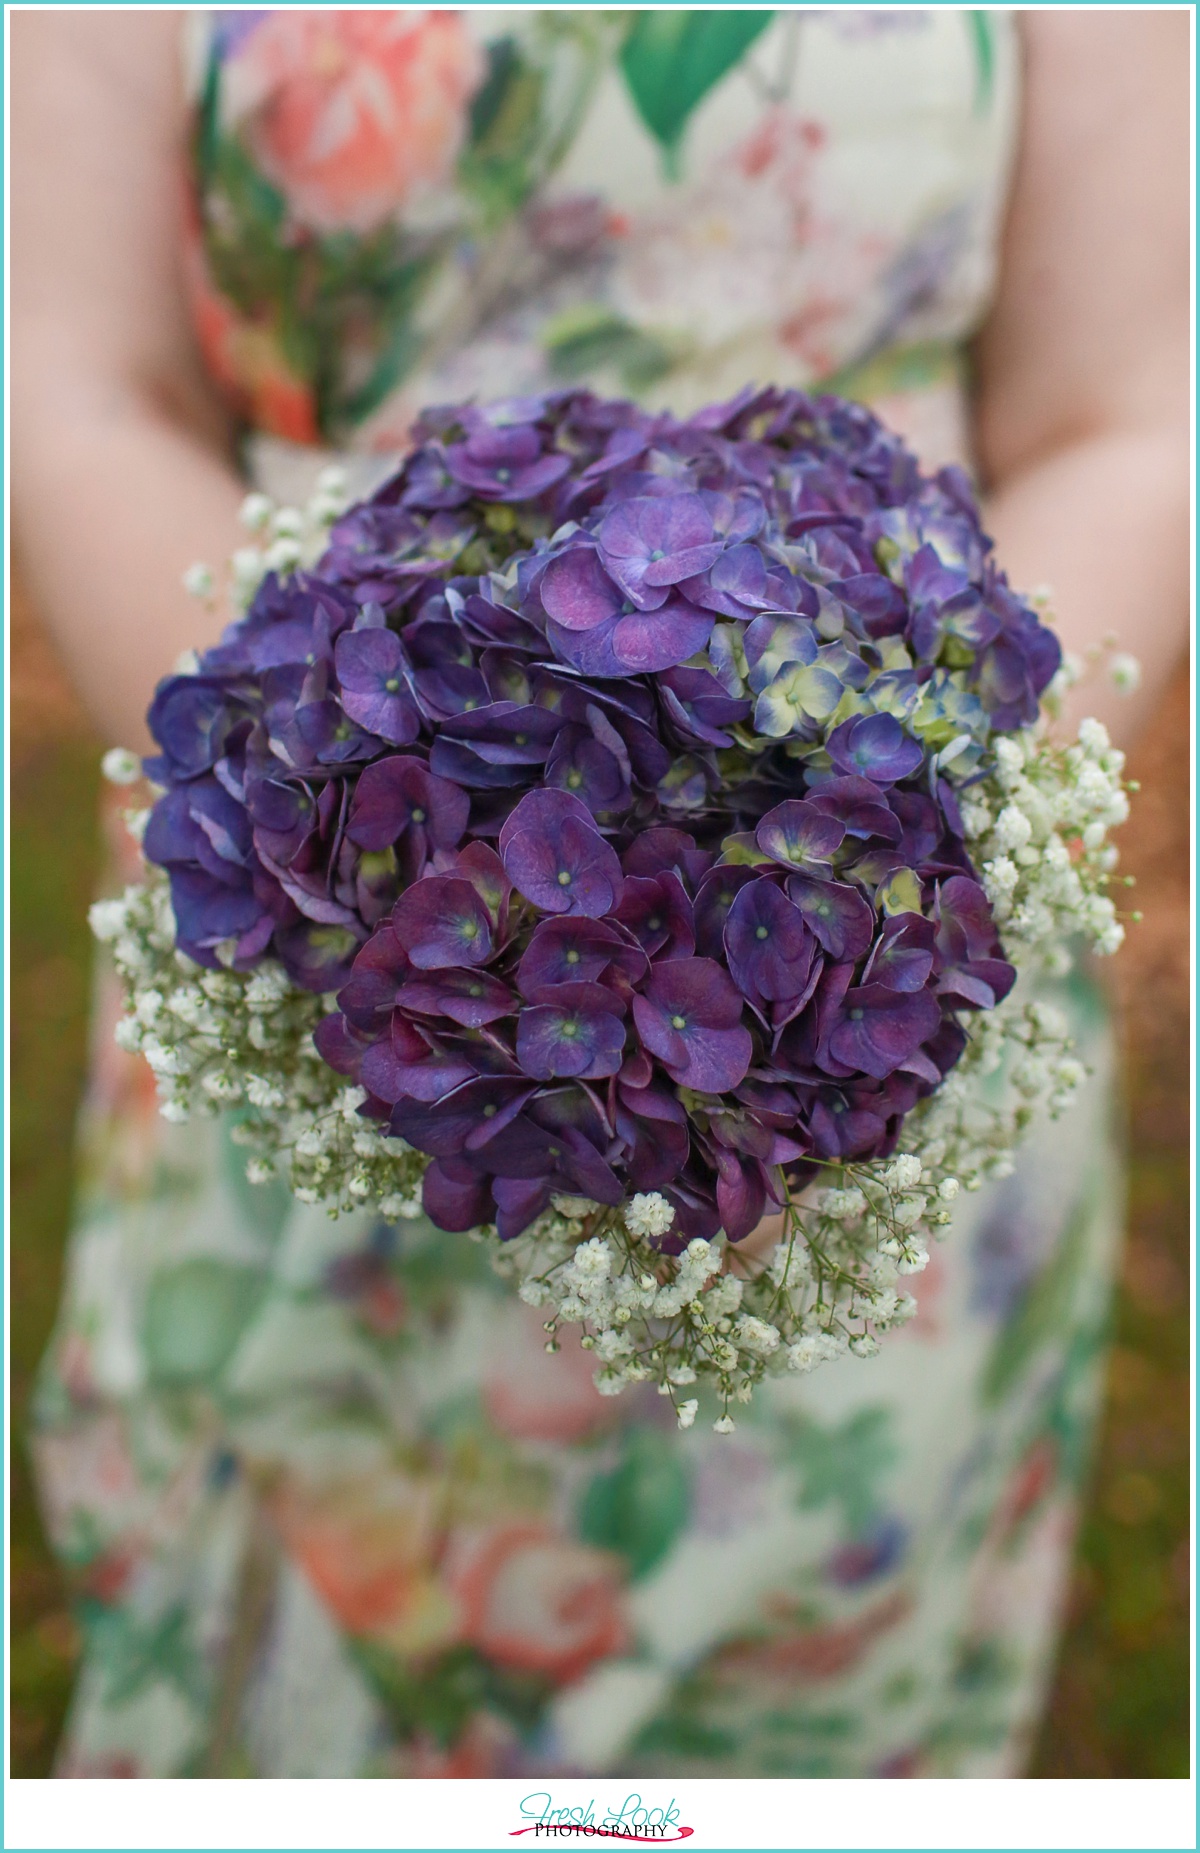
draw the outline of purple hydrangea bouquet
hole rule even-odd
[[[245,516],[264,541],[234,560],[245,609],[216,646],[159,685],[151,707],[153,808],[139,815],[147,879],[94,913],[131,991],[119,1038],[155,1067],[168,1119],[234,1107],[252,1182],[281,1174],[303,1202],[415,1219],[487,1242],[525,1300],[545,1309],[549,1350],[561,1325],[579,1325],[604,1392],[652,1378],[689,1426],[707,1382],[721,1428],[766,1371],[809,1368],[848,1349],[865,1356],[915,1305],[904,1289],[958,1192],[1006,1172],[1014,1139],[1037,1114],[1061,1111],[1081,1077],[1060,1012],[1017,973],[1065,969],[1073,936],[1110,952],[1119,942],[1106,831],[1126,814],[1121,760],[1094,721],[1061,746],[1040,719],[1072,672],[1041,612],[1008,586],[961,471],[925,475],[904,445],[859,404],[768,388],[681,420],[579,393],[430,410],[402,464],[370,498],[343,509],[330,477],[302,513],[251,496]]]

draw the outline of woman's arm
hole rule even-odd
[[[221,563],[238,543],[236,513],[241,497],[225,417],[201,373],[190,333],[179,267],[184,113],[179,70],[180,13],[22,12],[12,22],[13,397],[14,519],[22,562],[41,611],[102,734],[117,743],[138,746],[146,740],[143,717],[154,683],[182,652],[220,625],[181,589],[181,570],[198,558]]]
[[[1001,558],[1015,586],[1050,585],[1057,624],[1066,646],[1079,652],[1111,631],[1144,665],[1143,687],[1129,700],[1100,679],[1075,694],[1074,713],[1096,712],[1123,741],[1147,718],[1186,640],[1189,588],[1189,20],[1183,12],[1026,11],[1026,85],[1023,129],[996,304],[980,340],[977,440],[988,493],[987,518]]]

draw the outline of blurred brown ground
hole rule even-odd
[[[1189,1204],[1191,1093],[1189,969],[1191,956],[1190,857],[1189,675],[1182,666],[1128,768],[1143,785],[1121,837],[1122,871],[1137,878],[1128,903],[1144,916],[1109,969],[1122,1040],[1129,1154],[1129,1222],[1108,1378],[1108,1397],[1089,1509],[1082,1528],[1073,1579],[1069,1627],[1032,1774],[1048,1777],[1184,1777],[1190,1772],[1189,1657],[1191,1634],[1189,1514],[1191,1241]]]
[[[1131,1154],[1130,1221],[1102,1437],[1074,1573],[1069,1624],[1032,1774],[1039,1777],[1183,1777],[1189,1772],[1189,1315],[1188,1130],[1190,1122],[1188,678],[1181,669],[1130,770],[1143,784],[1122,845],[1124,869],[1139,882],[1130,902],[1145,915],[1111,969],[1124,1043]],[[54,1316],[69,1207],[72,1120],[84,1072],[88,951],[85,915],[98,863],[95,824],[99,748],[19,582],[11,599],[12,843],[12,1407],[17,1438],[13,1453],[11,1682],[13,1776],[46,1776],[68,1698],[76,1644],[60,1577],[44,1545],[21,1441],[32,1378]]]

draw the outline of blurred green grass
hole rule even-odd
[[[11,1407],[14,1431],[11,1459],[11,1763],[13,1776],[47,1775],[69,1695],[75,1651],[74,1633],[56,1567],[47,1550],[35,1505],[24,1431],[31,1382],[53,1320],[60,1287],[62,1253],[71,1200],[73,1124],[85,1068],[88,949],[86,914],[97,874],[98,752],[89,735],[77,732],[68,738],[45,741],[14,768],[11,819],[10,1051],[11,1055]]]
[[[1125,858],[1140,877],[1147,926],[1118,962],[1131,1132],[1130,1227],[1117,1313],[1104,1425],[1073,1578],[1067,1632],[1031,1772],[1034,1777],[1185,1777],[1189,1772],[1189,1506],[1188,921],[1187,686],[1180,681],[1138,762],[1145,786]],[[12,1287],[11,1770],[18,1778],[47,1776],[68,1702],[77,1646],[63,1587],[41,1530],[23,1438],[31,1381],[54,1318],[70,1204],[72,1123],[84,1075],[89,951],[85,915],[98,873],[98,749],[19,599],[14,636],[14,709],[11,861]]]

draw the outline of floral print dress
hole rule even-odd
[[[963,1200],[919,1287],[919,1315],[872,1360],[849,1358],[769,1385],[726,1437],[702,1422],[685,1434],[655,1394],[597,1395],[584,1351],[547,1352],[539,1318],[490,1273],[477,1246],[425,1224],[328,1215],[246,1180],[234,1119],[175,1128],[158,1118],[149,1070],[111,1044],[116,999],[102,983],[67,1292],[40,1384],[34,1437],[47,1522],[73,1582],[86,1651],[59,1765],[62,1775],[201,1776],[982,1776],[1019,1774],[1042,1701],[1097,1391],[1119,1210],[1104,1015],[1086,978],[1053,987],[1094,1076],[1071,1119],[1031,1140],[1014,1174]],[[986,306],[1016,114],[1016,50],[1009,16],[986,11],[601,12],[239,11],[189,22],[192,181],[184,258],[203,355],[245,422],[247,470],[288,493],[332,450],[354,453],[365,482],[423,404],[582,382],[685,410],[756,380],[831,384],[875,403],[934,463],[966,454],[960,348]]]

